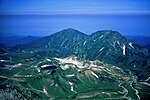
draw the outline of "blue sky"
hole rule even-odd
[[[0,14],[85,14],[97,14],[114,13],[116,14],[125,13],[148,14],[150,13],[150,0],[0,0]]]
[[[113,30],[121,32],[121,34],[126,35],[142,35],[149,36],[150,34],[150,30],[149,26],[150,20],[150,0],[0,0],[0,35],[2,34],[7,35],[5,34],[16,35],[37,35],[46,36],[64,29],[71,28],[73,28],[81,31],[85,33],[90,34],[98,30]],[[26,14],[37,15],[49,15],[47,16],[1,16],[4,15],[19,15],[17,14],[22,15]],[[132,15],[136,15],[137,16],[132,16]],[[123,13],[123,16],[119,16],[122,15]],[[114,14],[115,16],[112,15]]]

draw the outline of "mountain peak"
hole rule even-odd
[[[59,32],[57,32],[58,34],[65,35],[72,35],[70,36],[75,35],[86,35],[86,34],[77,30],[72,28],[67,28],[69,29],[65,29]]]
[[[63,30],[66,31],[70,33],[83,33],[77,30],[72,28],[68,28],[68,29]]]
[[[98,36],[105,35],[105,36],[108,35],[114,35],[121,36],[121,34],[119,32],[110,30],[103,30],[95,32],[91,35],[93,36],[94,35]]]
[[[63,31],[72,32],[78,31],[78,30],[71,28],[67,28],[69,29],[65,29],[59,32],[65,32]]]
[[[125,37],[120,34],[119,32],[110,30],[101,30],[103,31],[98,31],[90,35],[94,38],[93,39],[99,38],[97,39],[102,39],[110,41],[126,41]]]
[[[76,29],[70,28],[66,29],[67,30],[72,31],[76,31]]]

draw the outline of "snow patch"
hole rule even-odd
[[[48,95],[48,93],[45,88],[44,86],[43,90],[46,95]]]
[[[51,65],[42,65],[41,68],[47,67]]]
[[[101,39],[104,35],[101,35],[103,36],[100,36]]]
[[[46,59],[46,61],[52,61],[50,59]]]
[[[68,65],[61,66],[62,69],[65,70],[69,68],[69,65]]]
[[[69,63],[72,64],[77,65],[78,68],[85,68],[85,66],[83,66],[82,62],[78,61],[77,58],[78,57],[71,57],[62,59],[58,58],[53,58],[57,60],[58,60],[63,64]]]
[[[82,70],[78,69],[76,70],[79,72]]]
[[[5,62],[7,60],[0,60],[0,62]]]
[[[40,74],[40,69],[38,68],[37,69],[37,70]]]
[[[73,84],[72,82],[68,82],[71,86],[71,91],[74,91]]]
[[[84,46],[86,44],[86,40],[83,44]]]
[[[26,75],[23,77],[32,77],[34,75]]]
[[[134,48],[131,42],[128,44],[133,48]]]
[[[101,51],[105,48],[103,46],[99,51]]]
[[[120,45],[120,42],[118,40],[117,43],[118,44]]]
[[[13,68],[18,67],[19,67],[23,64],[21,63],[17,63],[19,64],[13,65]]]
[[[147,82],[150,78],[150,77],[149,76],[146,80]]]
[[[127,46],[123,45],[123,55],[125,55],[125,54],[126,50],[125,52],[126,47]]]
[[[71,91],[74,91],[73,86],[71,86]]]
[[[67,82],[71,85],[73,85],[73,83],[71,82]]]
[[[75,75],[73,74],[71,74],[66,76],[70,77],[73,77]]]
[[[97,39],[93,40],[96,41],[96,40]]]
[[[94,75],[96,78],[100,78],[93,72],[91,72],[93,76]]]

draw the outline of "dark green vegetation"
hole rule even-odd
[[[134,78],[132,74],[128,71],[126,72],[119,68],[115,66],[105,64],[99,61],[91,61],[79,60],[75,57],[73,56],[66,58],[62,59],[56,58],[52,58],[50,59],[46,58],[43,60],[36,60],[28,62],[24,62],[20,63],[23,65],[16,64],[17,67],[14,67],[11,71],[5,70],[0,70],[4,73],[5,71],[5,75],[1,76],[1,86],[5,84],[9,87],[9,88],[14,89],[21,91],[21,94],[25,94],[24,98],[33,99],[33,98],[44,99],[50,99],[48,98],[55,99],[94,99],[92,98],[99,99],[107,99],[105,98],[114,99],[119,99],[126,100],[130,98],[133,99],[138,99],[138,95],[136,94],[136,90],[132,87],[132,83],[135,83]],[[53,65],[58,66],[58,68],[53,70],[42,70],[42,65]]]
[[[8,51],[3,48],[0,48],[0,87],[6,87],[0,89],[1,95],[5,96],[14,94],[11,99],[17,98],[18,99],[24,98],[25,99],[54,99],[58,100],[63,99],[63,100],[68,99],[70,100],[75,99],[86,99],[91,100],[95,99],[106,100],[111,100],[115,99],[120,100],[138,100],[139,98],[144,99],[149,99],[150,74],[150,50],[135,42],[130,41],[124,37],[119,33],[115,31],[106,30],[102,31],[97,31],[91,35],[87,35],[83,33],[73,29],[67,29],[46,37],[38,39],[28,44],[22,45],[18,45],[12,48],[11,51]],[[48,66],[55,66],[58,67],[51,70],[42,70]],[[8,89],[9,93],[5,90]],[[19,96],[15,96],[17,93]]]

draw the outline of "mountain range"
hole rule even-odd
[[[97,99],[104,100],[108,99],[129,100],[149,100],[150,86],[150,51],[149,46],[142,45],[134,41],[132,41],[121,35],[119,32],[110,30],[103,30],[95,32],[91,35],[87,35],[75,29],[69,28],[45,37],[34,40],[29,43],[23,44],[19,44],[9,49],[5,48],[4,45],[0,45],[0,99],[5,100],[13,99],[17,100],[22,99],[30,99],[28,100],[37,99],[52,99],[57,100],[61,99],[65,100],[80,99],[86,99],[90,100]]]
[[[69,28],[56,33],[36,40],[30,43],[22,45],[18,45],[12,48],[12,50],[18,51],[18,52],[26,50],[29,51],[45,51],[45,55],[47,53],[51,55],[53,57],[67,57],[73,55],[78,56],[76,57],[82,58],[88,60],[98,60],[111,64],[116,65],[125,69],[129,69],[129,70],[133,71],[134,74],[138,76],[139,80],[145,80],[149,77],[150,67],[150,51],[142,45],[138,44],[137,42],[131,41],[126,38],[119,33],[120,32],[110,30],[106,30],[98,31],[90,35],[87,35],[77,30],[70,28]]]
[[[127,38],[131,40],[133,40],[141,44],[146,45],[150,45],[150,36],[127,36],[129,35],[125,36]]]
[[[12,47],[18,44],[26,44],[31,42],[42,37],[38,36],[14,36],[16,35],[12,36],[2,36],[4,35],[0,36],[0,45],[2,45],[8,48]]]

